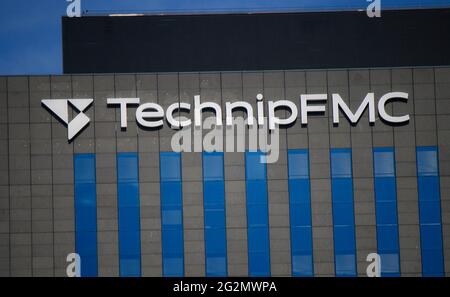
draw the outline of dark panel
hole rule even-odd
[[[383,11],[381,18],[368,18],[364,12],[296,13],[280,14],[192,15],[164,16],[63,18],[63,52],[65,73],[152,72],[234,70],[256,70],[324,68],[450,65],[450,10],[436,10]]]

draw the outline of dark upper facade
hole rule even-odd
[[[357,12],[212,15],[174,15],[160,16],[63,18],[63,62],[64,73],[122,73],[155,72],[218,71],[234,71],[349,68],[426,66],[449,65],[450,35],[450,9],[435,10],[418,10],[384,11],[380,18],[369,18],[365,11]]]

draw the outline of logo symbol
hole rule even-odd
[[[93,99],[44,99],[40,102],[54,113],[58,118],[66,124],[68,128],[68,139],[69,141],[75,137],[90,121],[89,117],[82,112],[85,111],[93,101]],[[69,103],[79,112],[69,123],[69,115],[68,110]]]

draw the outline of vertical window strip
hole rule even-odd
[[[400,276],[400,258],[398,228],[397,201],[397,194],[395,166],[395,153],[393,147],[373,148],[374,176],[375,204],[376,212],[376,219],[377,241],[378,253],[381,259],[381,276]]]
[[[353,183],[352,180],[352,151],[348,148],[331,149],[331,165],[332,187],[332,196],[333,226],[334,240],[335,272],[336,276],[357,276],[356,265],[356,251],[355,234],[354,211]]]
[[[419,207],[419,215],[421,243],[422,271],[422,276],[444,276],[444,268],[443,249],[441,213],[440,192],[439,170],[438,163],[438,147],[430,146],[416,148]]]
[[[95,277],[98,273],[97,236],[97,214],[96,189],[95,154],[74,154],[74,174],[75,218],[75,231],[76,253],[79,254],[81,261],[81,277]]]
[[[141,250],[140,227],[140,207],[139,190],[138,153],[117,153],[118,201],[118,218],[119,240],[119,254],[120,276],[141,276]]]
[[[86,276],[88,277],[97,276],[98,271],[97,248],[97,201],[95,171],[95,154],[74,154],[74,178],[75,200],[75,249],[81,260],[81,276]]]
[[[312,228],[311,217],[311,205],[310,186],[309,163],[309,157],[308,150],[304,149],[297,150],[288,150],[288,166],[289,188],[290,210],[291,255],[292,269],[292,275],[302,277],[314,275],[313,262]]]
[[[162,253],[163,263],[163,276],[174,277],[184,276],[184,249],[183,226],[183,212],[182,189],[181,166],[181,154],[174,152],[160,152],[160,180],[161,202]]]
[[[269,233],[268,210],[268,200],[266,170],[266,163],[262,162],[265,157],[264,153],[258,152],[245,152],[246,172],[246,198],[247,216],[248,238],[248,268],[249,276],[271,276],[270,263],[270,244]]]
[[[204,224],[206,264],[206,276],[227,276],[227,253],[226,230],[225,197],[224,174],[224,154],[221,152],[203,152],[203,175],[204,209]]]

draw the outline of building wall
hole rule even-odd
[[[395,104],[389,107],[394,114],[411,114],[410,123],[402,126],[387,125],[377,119],[375,125],[369,125],[366,112],[357,125],[352,126],[342,116],[339,126],[333,126],[330,98],[324,115],[310,116],[307,127],[301,125],[299,120],[291,127],[280,130],[280,157],[277,163],[267,165],[267,187],[270,252],[270,275],[275,276],[289,276],[293,273],[291,263],[290,207],[288,179],[288,150],[308,149],[309,154],[314,276],[335,276],[332,188],[330,158],[330,148],[351,148],[357,275],[366,275],[366,255],[377,251],[377,234],[374,187],[373,147],[395,147],[396,186],[401,276],[422,276],[416,147],[431,146],[438,148],[443,250],[446,276],[450,272],[450,67],[422,68],[344,69],[321,71],[286,71],[177,73],[0,77],[0,276],[66,276],[66,255],[76,251],[76,229],[74,195],[74,155],[85,153],[95,154],[98,276],[120,276],[116,154],[124,152],[137,152],[139,160],[140,239],[141,243],[140,272],[141,276],[159,276],[163,274],[160,184],[160,152],[171,151],[170,140],[175,131],[167,127],[153,131],[140,128],[135,121],[135,108],[128,108],[128,129],[121,129],[119,109],[105,105],[107,97],[140,97],[142,102],[157,102],[165,108],[176,101],[193,102],[193,95],[201,94],[202,101],[214,101],[225,107],[225,102],[243,100],[254,102],[255,95],[262,92],[266,100],[288,99],[300,106],[299,94],[339,93],[354,111],[368,91],[374,92],[377,99],[389,90],[409,92],[408,104]],[[245,276],[249,274],[245,153],[224,153],[224,170],[226,225],[227,269],[229,276]],[[181,166],[183,210],[184,276],[205,276],[205,227],[202,153],[181,153]],[[89,126],[71,142],[67,142],[67,129],[42,106],[40,100],[46,98],[94,98],[94,104],[85,112],[91,119]]]

